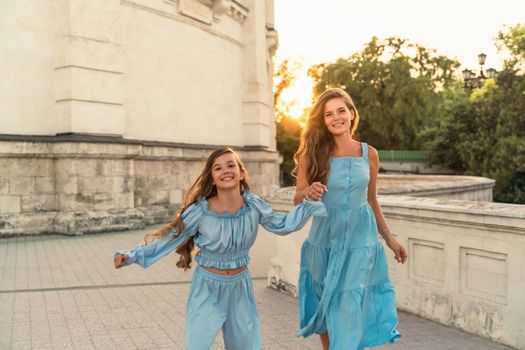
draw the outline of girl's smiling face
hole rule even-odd
[[[212,172],[211,170],[213,184],[216,186],[217,190],[226,190],[234,188],[239,188],[240,182],[243,178],[243,174],[237,162],[235,155],[231,153],[225,153],[217,158],[214,162],[212,166]]]

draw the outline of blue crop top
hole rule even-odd
[[[245,266],[250,262],[249,250],[255,242],[259,223],[267,230],[280,235],[286,235],[298,230],[303,227],[311,216],[327,216],[326,209],[322,201],[312,201],[304,200],[287,214],[273,212],[269,204],[253,193],[247,191],[243,192],[244,206],[234,213],[219,213],[209,210],[207,200],[203,198],[190,206],[181,214],[185,227],[183,231],[177,235],[176,228],[169,231],[164,238],[160,238],[146,245],[140,245],[130,250],[115,252],[128,255],[125,265],[136,263],[145,268],[150,266],[164,256],[173,251],[193,236],[195,244],[200,248],[200,254],[195,258],[198,264],[204,267],[213,267],[221,269],[230,269]]]

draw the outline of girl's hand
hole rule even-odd
[[[328,191],[327,186],[326,186],[319,182],[315,182],[306,188],[305,193],[305,199],[310,200],[317,201],[321,199],[322,194]]]
[[[114,258],[115,268],[118,269],[122,267],[125,263],[128,258],[128,255],[124,254],[120,254],[116,253]]]
[[[388,247],[393,251],[395,256],[394,257],[396,261],[402,263],[403,265],[406,261],[408,257],[407,251],[406,250],[401,244],[397,242],[398,241],[394,239],[386,242]]]

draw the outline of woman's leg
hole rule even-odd
[[[328,350],[330,345],[330,342],[328,332],[324,332],[326,333],[320,334],[320,337],[323,348],[323,350]]]

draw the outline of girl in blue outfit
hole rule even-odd
[[[259,224],[269,231],[282,235],[286,235],[303,227],[311,215],[326,215],[326,210],[322,202],[305,200],[286,215],[272,212],[270,205],[254,194],[250,193],[247,178],[248,174],[237,154],[229,148],[221,148],[213,152],[208,159],[202,172],[187,193],[175,220],[159,231],[146,237],[145,243],[127,251],[120,251],[115,254],[115,264],[117,268],[134,263],[146,268],[174,250],[181,254],[177,267],[186,269],[190,268],[192,250],[195,244],[201,249],[195,259],[198,264],[193,277],[187,305],[186,328],[187,350],[210,350],[218,332],[222,329],[226,349],[261,350],[262,346],[259,323],[250,275],[247,268],[250,259],[248,253],[255,241]]]
[[[349,95],[343,89],[329,89],[320,95],[312,110],[298,150],[295,156],[297,180],[295,203],[305,199],[321,200],[327,206],[328,216],[314,219],[309,235],[302,247],[299,285],[300,327],[299,335],[306,337],[315,333],[320,334],[323,350],[359,350],[393,341],[401,335],[396,331],[397,319],[394,290],[388,276],[387,264],[383,247],[378,238],[380,233],[387,246],[393,251],[398,262],[404,263],[407,258],[406,250],[394,237],[386,222],[376,197],[376,187],[379,165],[378,152],[372,147],[354,140],[352,136],[358,125],[359,115]]]

